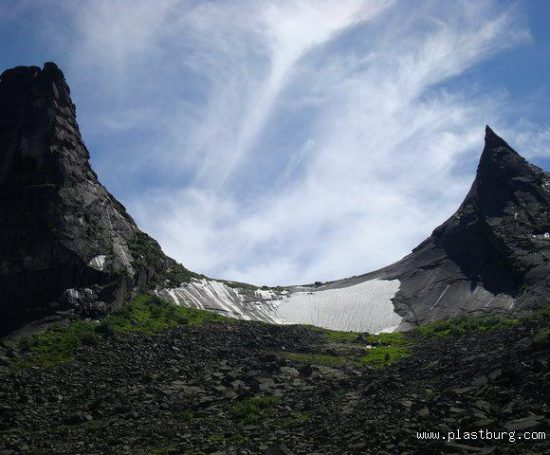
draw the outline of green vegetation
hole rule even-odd
[[[248,440],[246,436],[239,433],[235,434],[233,434],[226,438],[226,439],[229,443],[237,445],[241,445],[245,444]]]
[[[550,319],[550,305],[548,305],[544,307],[539,309],[532,313],[532,315],[529,315],[525,318],[532,319]]]
[[[214,443],[219,447],[224,446],[228,444],[239,445],[246,443],[248,439],[243,435],[238,433],[234,434],[226,433],[228,434],[216,433],[208,436],[208,441]]]
[[[92,420],[84,424],[87,430],[93,432],[98,431],[102,429],[106,426],[104,422],[100,420]]]
[[[509,316],[493,315],[471,315],[467,316],[461,316],[425,324],[420,326],[415,329],[416,333],[425,338],[456,336],[460,336],[470,332],[479,331],[481,332],[491,330],[503,329],[511,327],[520,323],[520,319],[515,319]]]
[[[210,442],[221,444],[224,444],[226,440],[225,436],[222,434],[213,434],[207,437]]]
[[[381,333],[374,335],[368,335],[366,338],[367,343],[374,345],[389,346],[403,346],[409,343],[402,332],[393,332],[391,333]]]
[[[86,321],[75,321],[67,325],[57,325],[24,341],[23,345],[31,354],[34,364],[41,366],[48,366],[54,364],[61,363],[70,360],[77,349],[84,345],[90,345],[97,344],[100,338],[95,330],[96,324]]]
[[[395,332],[391,333],[382,333],[375,335],[367,335],[367,342],[373,347],[368,350],[367,355],[361,357],[361,363],[377,367],[383,367],[396,362],[400,359],[410,355],[409,342],[402,332]]]
[[[228,321],[228,319],[212,312],[179,306],[166,302],[155,296],[145,294],[137,297],[128,305],[106,317],[99,325],[96,330],[100,333],[116,333],[134,331],[142,332],[148,335],[155,335],[168,329],[183,325],[195,326],[207,323],[214,323]]]
[[[289,416],[278,421],[278,422],[281,427],[286,429],[298,427],[306,423],[310,420],[310,415],[305,412],[296,412]]]
[[[327,365],[337,365],[345,363],[349,361],[348,357],[336,355],[322,354],[307,353],[289,352],[281,351],[280,354],[281,355],[288,360],[304,363],[310,364]]]
[[[367,355],[361,357],[361,363],[377,367],[383,367],[396,362],[401,359],[411,354],[408,348],[401,346],[388,346],[383,345],[371,348]]]
[[[282,351],[278,354],[289,360],[308,364],[327,365],[341,365],[347,363],[358,365],[369,365],[379,367],[387,366],[410,354],[410,343],[403,333],[383,333],[375,335],[350,332],[341,332],[329,330],[312,328],[315,330],[321,330],[328,341],[340,344],[341,351],[338,355],[331,354],[288,352]],[[359,356],[356,351],[360,349],[368,354]],[[362,347],[361,344],[371,345]]]
[[[195,416],[192,411],[188,410],[186,410],[179,413],[175,416],[177,420],[181,421],[182,422],[188,422],[192,421],[195,417]]]
[[[359,341],[361,334],[356,332],[349,332],[337,331],[326,329],[321,329],[327,340],[331,342],[338,342],[351,343]]]
[[[262,397],[253,397],[238,401],[234,403],[232,409],[233,415],[239,419],[249,423],[258,421],[260,418],[274,414],[274,408],[278,401],[277,397],[270,397],[264,396]]]
[[[48,366],[71,360],[79,348],[86,345],[95,345],[103,339],[117,333],[136,331],[152,336],[160,333],[168,329],[183,325],[194,326],[209,323],[217,323],[231,320],[211,312],[178,306],[166,302],[152,295],[140,295],[122,309],[109,315],[99,323],[90,321],[73,321],[65,325],[56,325],[24,341],[23,346],[30,354],[22,366]]]
[[[165,256],[157,242],[148,235],[142,232],[137,232],[133,239],[128,242],[128,248],[133,258],[132,265],[136,270],[141,270],[146,269],[157,271],[150,278],[147,284],[147,289],[153,289],[160,286],[167,287],[176,287],[185,282],[189,282],[193,278],[199,278],[204,276],[187,270],[184,266]]]
[[[317,329],[321,331],[329,342],[348,343],[356,343],[380,345],[404,345],[408,343],[402,332],[371,334],[366,333],[350,332],[337,331],[326,329]],[[310,328],[315,329],[315,326]]]
[[[367,365],[378,367],[383,367],[389,365],[410,354],[410,342],[403,333],[382,333],[375,335],[352,332],[340,332],[333,330],[320,329],[314,327],[310,329],[322,332],[327,341],[341,345],[341,353],[337,354],[305,353],[280,351],[279,354],[286,359],[302,363],[317,365],[333,365],[354,364],[358,366]],[[357,355],[358,348],[363,352],[367,351],[366,355]]]
[[[533,343],[537,345],[546,345],[550,344],[550,328],[546,327],[541,329],[537,332],[533,338]]]

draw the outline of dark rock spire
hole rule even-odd
[[[371,275],[387,278],[398,278],[401,282],[401,288],[394,301],[399,312],[411,323],[434,320],[464,313],[502,311],[540,307],[547,303],[550,292],[550,176],[521,157],[510,145],[487,126],[485,132],[485,144],[471,189],[457,211],[404,259]]]
[[[70,96],[70,91],[62,72],[54,63],[46,63],[42,69],[34,66],[13,68],[0,75],[0,288],[2,295],[0,306],[0,335],[37,318],[64,312],[99,313],[124,302],[135,290],[152,287],[170,272],[171,277],[181,278],[189,274],[184,268],[164,255],[155,241],[140,231],[123,206],[100,184],[89,163],[89,154],[82,140],[76,118],[76,110]]]

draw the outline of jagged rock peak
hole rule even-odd
[[[401,279],[400,292],[394,300],[402,314],[411,321],[434,320],[463,313],[508,311],[514,309],[525,310],[545,306],[550,288],[550,204],[550,175],[527,161],[487,125],[485,133],[485,144],[472,187],[458,210],[446,221],[434,230],[432,235],[413,250],[412,254],[385,270],[387,278]]]
[[[34,79],[40,78],[42,80],[46,80],[52,82],[61,82],[66,83],[64,75],[60,68],[53,62],[46,62],[42,69],[37,66],[19,66],[5,70],[0,76],[0,82],[3,84],[7,84],[12,83],[19,79],[20,82],[22,78],[26,78],[28,77]]]
[[[20,66],[6,70],[0,75],[0,98],[3,102],[19,100],[29,96],[36,96],[47,97],[55,100],[58,104],[69,105],[72,107],[69,96],[71,91],[65,80],[64,74],[54,62],[47,62],[42,69],[36,66]]]
[[[511,148],[506,141],[499,136],[493,131],[489,125],[486,125],[485,130],[485,146],[490,148],[499,147],[504,147]]]
[[[88,164],[89,154],[82,141],[76,119],[76,109],[70,97],[70,91],[62,71],[53,63],[46,63],[43,69],[33,66],[22,66],[4,71],[0,77],[0,185],[61,184],[68,179],[75,181],[84,178],[94,180],[95,175]]]
[[[485,135],[485,146],[479,162],[477,174],[477,180],[488,181],[493,181],[498,180],[502,183],[510,183],[514,177],[523,176],[533,176],[539,179],[544,172],[539,168],[529,163],[504,140],[499,136],[488,126],[486,126]]]
[[[4,295],[0,308],[0,336],[27,322],[62,311],[92,314],[109,309],[127,300],[134,292],[159,285],[171,280],[178,282],[191,276],[187,270],[163,254],[158,243],[140,230],[122,205],[101,185],[89,162],[89,153],[82,139],[76,119],[76,110],[62,71],[53,63],[45,63],[43,70],[35,66],[13,68],[3,72],[0,78],[0,288]]]

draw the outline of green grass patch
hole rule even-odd
[[[225,444],[226,440],[225,436],[222,434],[213,434],[209,436],[208,437],[208,441],[218,444]]]
[[[241,445],[245,444],[248,440],[246,436],[239,433],[235,434],[233,434],[226,438],[226,439],[229,443],[237,445]]]
[[[279,352],[280,355],[288,360],[309,364],[336,366],[348,363],[361,366],[367,364],[377,366],[386,366],[410,354],[410,342],[403,333],[383,333],[376,335],[356,333],[354,332],[341,332],[322,329],[322,333],[326,336],[327,340],[333,342],[342,343],[343,352],[339,355],[316,353],[287,352],[283,351]],[[367,355],[359,355],[353,352],[362,347],[358,343],[372,345],[364,347],[363,352],[367,351]],[[355,348],[350,350],[346,348]]]
[[[391,346],[403,346],[409,343],[402,332],[394,332],[390,333],[382,333],[374,335],[371,334],[366,337],[366,341],[370,344],[374,345]]]
[[[326,339],[331,342],[348,343],[353,343],[359,341],[361,334],[356,332],[349,332],[337,331],[326,329],[322,329],[322,333],[324,334]]]
[[[232,407],[232,412],[235,417],[246,422],[255,422],[259,420],[263,417],[270,416],[274,414],[275,409],[274,409],[279,400],[275,397],[269,397],[266,396],[262,397],[255,397],[249,398],[235,402]]]
[[[470,315],[466,316],[461,316],[425,324],[418,327],[414,330],[423,338],[428,338],[454,336],[460,336],[472,332],[481,332],[491,330],[503,329],[511,327],[520,323],[520,320],[508,316],[496,315]]]
[[[401,359],[410,355],[410,343],[402,332],[394,332],[392,333],[382,333],[375,335],[367,335],[367,342],[373,347],[368,350],[368,354],[361,358],[359,363],[377,367],[384,367],[396,362]]]
[[[287,352],[283,351],[278,353],[288,360],[309,364],[328,365],[340,365],[349,361],[345,356],[340,356],[336,355],[309,353]]]
[[[380,345],[368,350],[368,354],[361,357],[360,362],[367,365],[378,367],[384,367],[396,362],[401,359],[410,355],[410,352],[408,348],[403,346],[396,346]]]
[[[195,326],[207,323],[216,323],[225,321],[229,321],[229,319],[215,313],[205,311],[176,305],[166,302],[155,296],[145,294],[137,297],[128,305],[120,310],[106,317],[100,324],[97,330],[105,333],[137,331],[150,335],[154,335],[162,332],[168,329],[177,327],[183,325]]]
[[[225,446],[229,444],[241,446],[247,442],[247,438],[243,435],[238,433],[236,434],[229,434],[231,433],[225,434],[218,433],[210,435],[207,439],[210,442],[218,445],[218,447]]]
[[[76,351],[82,346],[87,345],[93,345],[99,343],[100,337],[96,331],[97,324],[86,321],[74,321],[67,325],[56,325],[43,332],[23,341],[23,347],[29,350],[31,363],[38,366],[47,366],[67,361],[71,359]]]
[[[281,428],[288,429],[299,427],[307,423],[310,419],[310,414],[303,412],[294,413],[288,417],[282,419],[277,422]]]
[[[326,329],[319,329],[324,335],[327,341],[331,342],[346,343],[350,344],[359,343],[389,345],[405,345],[409,343],[405,338],[403,333],[401,332],[373,334],[354,332],[337,331]]]
[[[56,325],[23,341],[23,347],[29,354],[23,362],[19,362],[19,366],[48,366],[72,360],[77,350],[86,345],[94,345],[115,333],[122,333],[136,331],[152,336],[160,333],[168,329],[184,325],[193,326],[232,320],[214,313],[170,304],[152,295],[140,295],[122,309],[109,315],[99,323],[91,321],[73,321],[65,325]]]
[[[537,309],[539,310],[534,311],[532,315],[528,316],[527,315],[527,319],[550,319],[550,305],[548,305],[541,308]]]

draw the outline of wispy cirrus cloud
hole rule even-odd
[[[67,72],[79,104],[80,119],[102,178],[122,197],[143,228],[159,240],[167,252],[194,270],[214,276],[266,284],[280,284],[329,279],[363,273],[402,257],[454,210],[469,188],[481,146],[485,122],[523,142],[537,126],[513,114],[504,88],[460,85],[461,77],[490,57],[531,41],[524,14],[516,4],[491,1],[419,2],[359,0],[195,1],[165,0],[154,3],[138,1],[91,2],[77,8],[66,3],[63,16],[73,30],[70,42],[59,42],[59,49],[67,52]],[[549,137],[542,132],[536,154],[542,154]]]

